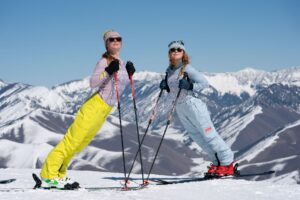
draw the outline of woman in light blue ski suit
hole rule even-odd
[[[169,56],[170,64],[166,71],[167,75],[167,78],[162,80],[159,87],[168,91],[169,99],[174,100],[180,88],[181,88],[181,93],[177,102],[176,109],[179,119],[193,141],[201,147],[208,155],[212,162],[212,163],[208,170],[207,175],[221,176],[232,175],[234,174],[233,157],[233,153],[229,147],[220,136],[216,130],[212,122],[206,106],[204,102],[194,96],[193,90],[200,90],[203,88],[208,87],[208,83],[203,75],[189,64],[189,59],[185,49],[184,43],[181,41],[174,41],[169,44]]]

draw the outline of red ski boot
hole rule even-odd
[[[217,170],[219,166],[215,165],[212,163],[211,163],[209,167],[208,165],[208,170],[205,174],[205,177],[209,178],[214,176],[216,171]]]
[[[234,176],[236,173],[236,168],[234,164],[234,163],[233,161],[230,165],[224,166],[223,165],[217,166],[217,170],[216,168],[214,175],[218,177],[229,176]]]

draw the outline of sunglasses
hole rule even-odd
[[[121,42],[122,40],[122,38],[121,37],[118,37],[114,38],[108,38],[108,41],[111,42],[118,41],[116,42]]]
[[[172,53],[177,51],[178,52],[182,52],[183,50],[184,49],[176,48],[171,48],[169,52],[173,52]]]
[[[184,46],[184,42],[181,40],[177,40],[179,41],[173,41],[169,43],[168,47],[169,47],[173,44],[176,43],[180,44]]]

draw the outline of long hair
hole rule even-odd
[[[183,57],[182,59],[183,65],[180,70],[178,77],[182,76],[184,74],[186,66],[190,63],[190,59],[188,54],[184,51],[183,52]],[[170,52],[169,55],[169,64],[174,66],[176,65],[176,61],[175,60],[171,60],[170,56]]]
[[[114,60],[116,59],[110,54],[109,53],[107,50],[106,52],[102,54],[102,58],[105,58],[107,61],[108,65]]]

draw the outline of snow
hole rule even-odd
[[[242,117],[238,116],[231,119],[229,120],[231,121],[226,120],[223,124],[224,127],[220,127],[222,135],[222,137],[229,138],[225,141],[230,145],[232,145],[236,140],[238,136],[241,131],[242,130],[255,119],[255,116],[261,114],[262,112],[262,107],[258,106],[255,106],[252,111]],[[227,125],[230,124],[230,126]]]
[[[279,135],[280,134],[284,132],[286,130],[300,125],[300,120],[296,120],[298,121],[291,123],[287,125],[282,129],[275,133],[273,137],[270,137],[258,143],[247,152],[247,156],[244,157],[243,160],[245,159],[245,160],[249,161],[253,159],[259,154],[266,149],[266,147],[270,146],[275,143],[276,143],[276,139],[278,139]],[[243,157],[242,155],[241,157]]]
[[[156,79],[160,80],[159,81],[163,78],[163,74],[155,72],[145,71],[140,71],[142,72],[138,72],[133,75],[134,80],[139,81],[154,81]]]
[[[290,173],[279,176],[275,178],[273,178],[273,182],[275,183],[281,181],[279,182],[284,182],[286,184],[294,184],[297,180],[299,183],[300,179],[300,170],[296,171],[294,171]]]
[[[59,95],[56,91],[48,89],[47,87],[37,86],[35,87],[31,87],[26,90],[23,91],[18,94],[18,98],[23,101],[29,100],[30,99],[37,102],[38,103],[42,106],[44,107],[48,107],[51,109],[56,109],[60,107],[63,105],[65,100]]]
[[[205,73],[205,76],[211,86],[213,86],[219,93],[223,95],[226,93],[235,94],[239,96],[244,92],[246,92],[251,96],[255,94],[256,90],[255,86],[259,85],[268,86],[275,83],[280,84],[300,86],[300,67],[292,67],[285,69],[280,70],[271,72],[268,72],[248,67],[244,69],[236,72],[216,73]]]
[[[87,146],[85,151],[83,151],[79,153],[79,157],[84,157],[88,160],[90,160],[91,164],[99,162],[103,166],[104,166],[110,162],[111,162],[112,159],[116,159],[121,157],[122,156],[121,152],[115,151],[117,152],[109,151],[108,151],[104,149],[99,149],[91,146]],[[107,156],[105,155],[109,155],[109,157]],[[85,156],[80,156],[83,155]]]
[[[81,88],[89,88],[89,85],[90,77],[85,77],[85,78],[81,80],[73,81],[65,83],[62,84],[54,87],[52,89],[59,93],[62,92],[74,92],[72,91],[77,90]]]
[[[255,94],[256,90],[252,86],[255,81],[256,79],[258,79],[256,78],[266,73],[263,71],[250,68],[249,67],[244,69],[237,72],[215,73],[208,73],[206,74],[206,78],[210,84],[211,85],[221,94],[223,95],[226,93],[235,94],[239,96],[244,92],[246,92],[251,96]]]
[[[7,84],[3,81],[0,79],[0,90],[3,86],[4,88]]]
[[[42,126],[40,126],[36,120],[33,120],[33,118],[42,118],[44,117],[43,112],[42,114],[43,109],[36,109],[35,111],[31,112],[31,115],[28,115],[20,119],[16,122],[14,124],[8,125],[4,127],[1,127],[2,132],[5,133],[15,132],[20,134],[23,135],[22,131],[18,132],[18,130],[24,130],[28,131],[31,135],[24,135],[22,139],[24,140],[24,143],[28,143],[37,144],[42,143],[46,140],[59,140],[64,136],[60,134],[52,134],[56,132],[54,132]],[[65,114],[60,114],[61,117],[68,116]],[[0,136],[4,136],[1,133]],[[46,112],[50,112],[52,111],[48,111]]]
[[[31,188],[34,184],[31,177],[31,173],[39,173],[39,170],[17,169],[0,169],[0,179],[17,178],[17,181],[0,186],[0,191],[1,200],[16,200],[20,199],[25,200],[57,200],[64,199],[105,200],[115,200],[119,199],[126,200],[158,200],[156,199],[163,200],[180,200],[184,199],[195,200],[203,199],[216,200],[224,199],[237,200],[261,200],[270,199],[275,200],[290,199],[294,200],[300,198],[300,189],[299,185],[284,183],[272,183],[269,181],[256,181],[234,180],[227,179],[206,181],[202,182],[187,183],[174,185],[154,185],[151,181],[149,186],[143,190],[131,191],[120,191],[110,190],[88,191],[83,189],[76,191],[53,191],[41,190],[13,191],[9,192],[5,191],[1,191],[5,188],[13,188],[17,187],[24,188]],[[120,187],[119,180],[111,180],[110,177],[123,177],[123,174],[103,172],[79,171],[70,171],[69,173],[70,177],[79,182],[82,187]],[[130,184],[137,185],[136,180]],[[132,177],[141,178],[137,175],[133,175]],[[158,175],[153,175],[156,177],[161,177]]]
[[[19,166],[23,166],[25,168],[35,168],[38,159],[41,160],[47,155],[52,148],[50,145],[46,144],[22,144],[14,142],[7,140],[2,139],[0,140],[1,152],[1,156],[4,157],[8,158],[9,162],[8,163],[8,167],[15,168]]]
[[[276,159],[269,161],[265,161],[261,163],[256,163],[255,165],[258,167],[268,164],[272,164],[273,166],[274,167],[270,170],[278,171],[282,170],[284,167],[283,162],[289,160],[296,158],[297,158],[297,155],[293,155],[295,156],[289,156],[284,158]],[[252,164],[245,164],[243,165],[238,169],[242,169]]]

